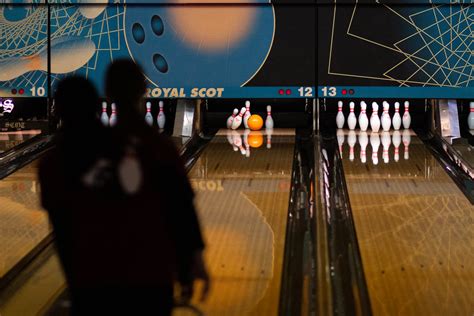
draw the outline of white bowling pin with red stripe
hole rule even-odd
[[[248,124],[248,120],[251,115],[250,110],[250,101],[246,101],[245,103],[246,111],[243,118],[243,121],[245,129],[247,129],[249,128]]]
[[[361,110],[358,120],[359,122],[360,130],[365,132],[367,130],[369,122],[368,119],[366,112],[367,106],[366,102],[362,101],[361,102],[360,104]]]
[[[348,126],[350,130],[354,130],[357,123],[357,120],[355,115],[354,112],[355,103],[354,102],[350,102],[349,106],[350,108],[350,113],[347,120]]]
[[[102,112],[100,118],[101,123],[105,126],[109,126],[109,117],[107,113],[107,104],[106,102],[102,102]]]
[[[372,105],[372,112],[370,120],[370,125],[373,132],[378,132],[380,128],[380,120],[378,114],[378,104],[375,102],[373,102]]]
[[[230,129],[232,125],[233,120],[236,116],[238,113],[239,112],[237,108],[236,107],[233,111],[232,115],[228,117],[226,124],[227,128]]]
[[[395,110],[395,113],[392,119],[392,124],[395,131],[399,130],[401,125],[401,117],[399,112],[400,104],[399,102],[395,102],[394,106]]]
[[[343,104],[343,102],[342,101],[338,101],[338,112],[336,116],[336,121],[337,127],[338,129],[342,129],[344,125],[345,121],[345,118],[342,110]]]
[[[164,107],[164,103],[163,101],[159,101],[159,112],[157,118],[157,123],[159,128],[162,129],[165,127],[166,117],[165,118]]]
[[[117,121],[116,104],[112,102],[111,107],[112,112],[110,117],[109,124],[111,127],[116,125]]]
[[[267,107],[267,115],[265,123],[265,127],[268,129],[272,129],[274,126],[274,122],[271,113],[271,107],[269,104]]]
[[[235,117],[234,118],[231,125],[231,128],[234,130],[238,129],[242,123],[243,119],[243,116],[246,111],[246,108],[244,107],[242,107],[239,114]]]
[[[391,124],[391,119],[389,113],[389,103],[385,101],[383,101],[383,111],[381,119],[381,123],[383,131],[387,132],[390,130]]]
[[[402,120],[403,125],[405,129],[409,129],[410,127],[411,121],[411,117],[409,111],[409,101],[405,101],[404,104],[404,112]]]
[[[153,124],[153,118],[151,112],[151,102],[146,102],[146,109],[145,122],[150,126],[154,125]]]

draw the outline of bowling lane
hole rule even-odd
[[[30,130],[26,131],[4,132],[0,132],[0,155],[5,152],[35,136],[41,134],[41,130]]]
[[[402,132],[399,160],[395,161],[395,145],[400,142],[398,133],[390,132],[390,137],[381,137],[378,153],[379,163],[374,165],[375,158],[372,154],[372,144],[376,146],[378,134],[358,135],[345,133],[346,137],[342,152],[344,171],[369,294],[374,315],[471,315],[474,310],[474,251],[474,208],[415,134]],[[367,163],[362,163],[359,140],[363,144],[367,143],[366,136],[368,136],[367,155]],[[354,153],[352,158],[349,144],[354,144]]]
[[[233,131],[221,130],[207,146],[191,170],[189,175],[196,194],[195,203],[197,207],[206,242],[206,257],[213,282],[212,290],[208,299],[204,304],[192,302],[207,315],[278,315],[278,308],[288,206],[295,139],[294,130],[281,130],[275,129],[270,137],[263,132],[253,132]],[[183,311],[177,311],[176,315],[188,315]],[[250,147],[245,147],[247,138]]]
[[[2,280],[8,273],[13,268],[47,237],[51,232],[47,215],[41,208],[38,194],[39,188],[37,177],[38,159],[22,168],[0,181],[0,280]]]

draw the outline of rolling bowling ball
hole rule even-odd
[[[248,138],[248,142],[250,147],[255,148],[259,148],[263,143],[263,135],[261,132],[257,131],[253,131],[249,133]]]
[[[255,115],[251,115],[248,120],[248,125],[251,130],[256,131],[260,130],[263,126],[263,120],[261,116],[254,114]]]

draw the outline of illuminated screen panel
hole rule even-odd
[[[0,5],[0,96],[5,97],[46,97],[48,92],[47,67],[47,7],[40,5],[17,5],[13,6],[5,5]]]
[[[318,95],[326,97],[397,97],[402,96],[416,98],[468,98],[474,96],[474,42],[472,38],[474,27],[472,20],[474,13],[473,5],[448,4],[436,5],[332,5],[319,6],[318,17],[318,86]]]
[[[110,62],[119,58],[131,58],[141,65],[148,80],[148,97],[177,97],[181,98],[226,97],[310,97],[315,85],[315,6],[275,6],[267,4],[257,5],[188,4],[182,5],[53,5],[51,11],[51,54],[53,87],[66,74],[81,74],[93,81],[102,95],[104,94],[104,78],[106,69]]]

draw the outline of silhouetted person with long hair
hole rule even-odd
[[[207,293],[209,282],[202,255],[204,245],[193,201],[194,195],[188,180],[181,160],[174,145],[155,130],[146,125],[139,110],[145,90],[145,79],[140,70],[132,61],[123,60],[111,64],[107,73],[106,89],[109,98],[117,104],[117,124],[112,128],[102,127],[97,116],[98,102],[97,94],[89,82],[81,78],[68,78],[59,83],[55,97],[55,105],[62,124],[57,136],[58,144],[40,163],[40,177],[43,205],[48,211],[54,228],[59,255],[63,264],[71,295],[73,315],[170,315],[173,305],[173,286],[177,281],[181,286],[180,299],[186,301],[192,297],[194,279],[204,279],[203,298]]]

